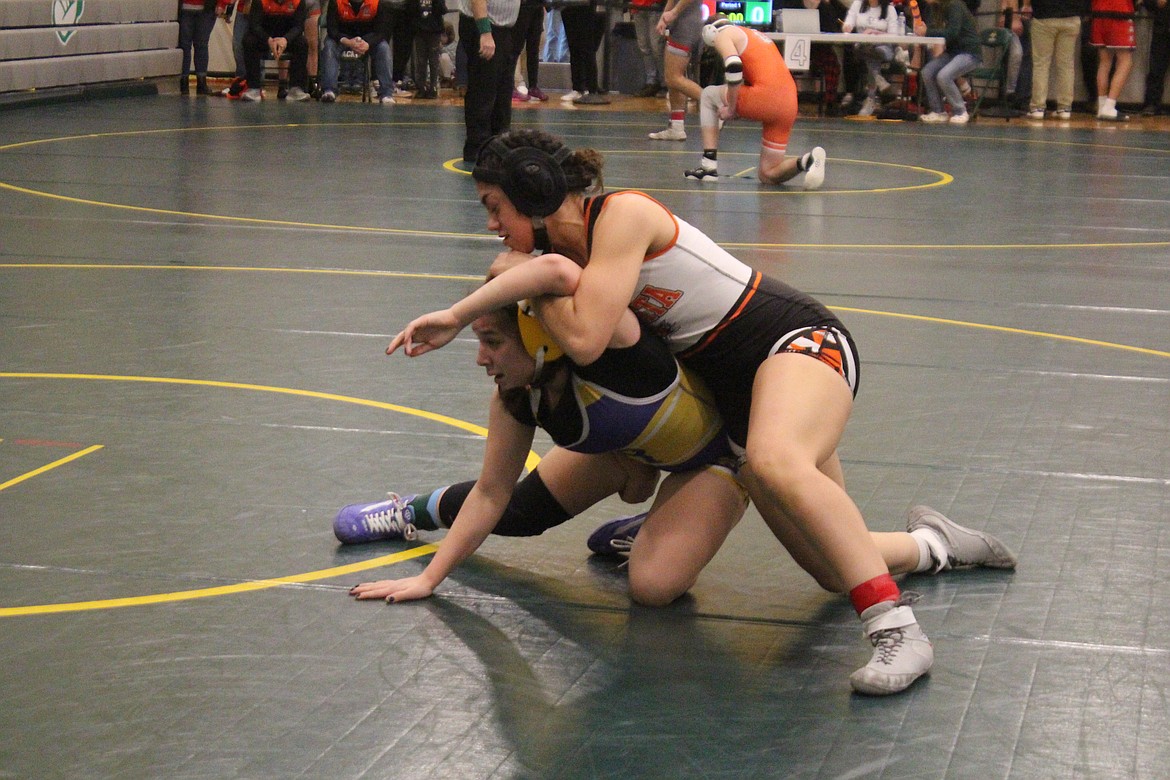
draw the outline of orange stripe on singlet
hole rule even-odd
[[[598,197],[587,199],[585,209],[585,222],[588,227],[587,234],[588,245],[587,250],[591,255],[592,247],[592,237],[595,220],[599,218],[609,200],[617,195],[636,195],[649,200],[659,206],[669,214],[674,222],[674,234],[668,243],[659,250],[645,255],[643,261],[644,262],[657,258],[673,248],[677,242],[680,232],[680,228],[673,212],[661,202],[645,193],[634,190],[621,190]],[[599,201],[601,205],[595,218],[593,215],[593,208]]]
[[[756,292],[762,279],[762,273],[754,270],[754,276],[747,287],[739,306],[727,316],[698,343],[678,354],[681,357],[689,357],[696,354],[707,346],[742,313]]]

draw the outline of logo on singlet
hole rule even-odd
[[[645,285],[631,303],[631,307],[641,320],[649,324],[654,323],[668,312],[683,296],[683,290],[671,290]]]
[[[846,376],[844,359],[841,346],[835,335],[829,329],[809,329],[793,340],[783,348],[784,352],[804,354],[813,357],[830,366],[842,376]]]

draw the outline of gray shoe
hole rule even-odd
[[[915,506],[908,512],[907,531],[923,539],[929,548],[934,563],[933,572],[964,566],[979,566],[1002,569],[1014,569],[1017,564],[1016,555],[1003,543],[991,535],[959,525],[938,512],[926,506]]]

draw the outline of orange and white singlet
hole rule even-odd
[[[736,112],[740,117],[763,122],[763,146],[784,153],[797,116],[797,90],[794,79],[784,62],[783,56],[774,42],[756,30],[740,27],[747,36],[747,44],[739,55],[743,63],[744,82],[737,95]]]
[[[638,317],[660,335],[685,366],[697,373],[712,392],[733,441],[740,445],[745,443],[752,387],[757,368],[776,352],[801,352],[833,366],[856,394],[859,378],[859,360],[850,335],[838,318],[816,299],[774,278],[768,277],[744,264],[699,230],[654,201],[675,220],[676,234],[668,246],[644,258],[630,306]],[[607,205],[620,198],[653,198],[638,191],[619,191],[585,199],[585,216],[591,246],[597,220]]]

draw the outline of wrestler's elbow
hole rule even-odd
[[[560,255],[546,255],[536,259],[545,269],[547,285],[546,294],[565,296],[573,295],[576,291],[581,274],[581,268],[568,258]]]
[[[558,339],[565,352],[576,365],[581,366],[590,365],[600,357],[607,347],[607,342],[599,336],[596,331],[585,330],[564,334],[564,338]]]

